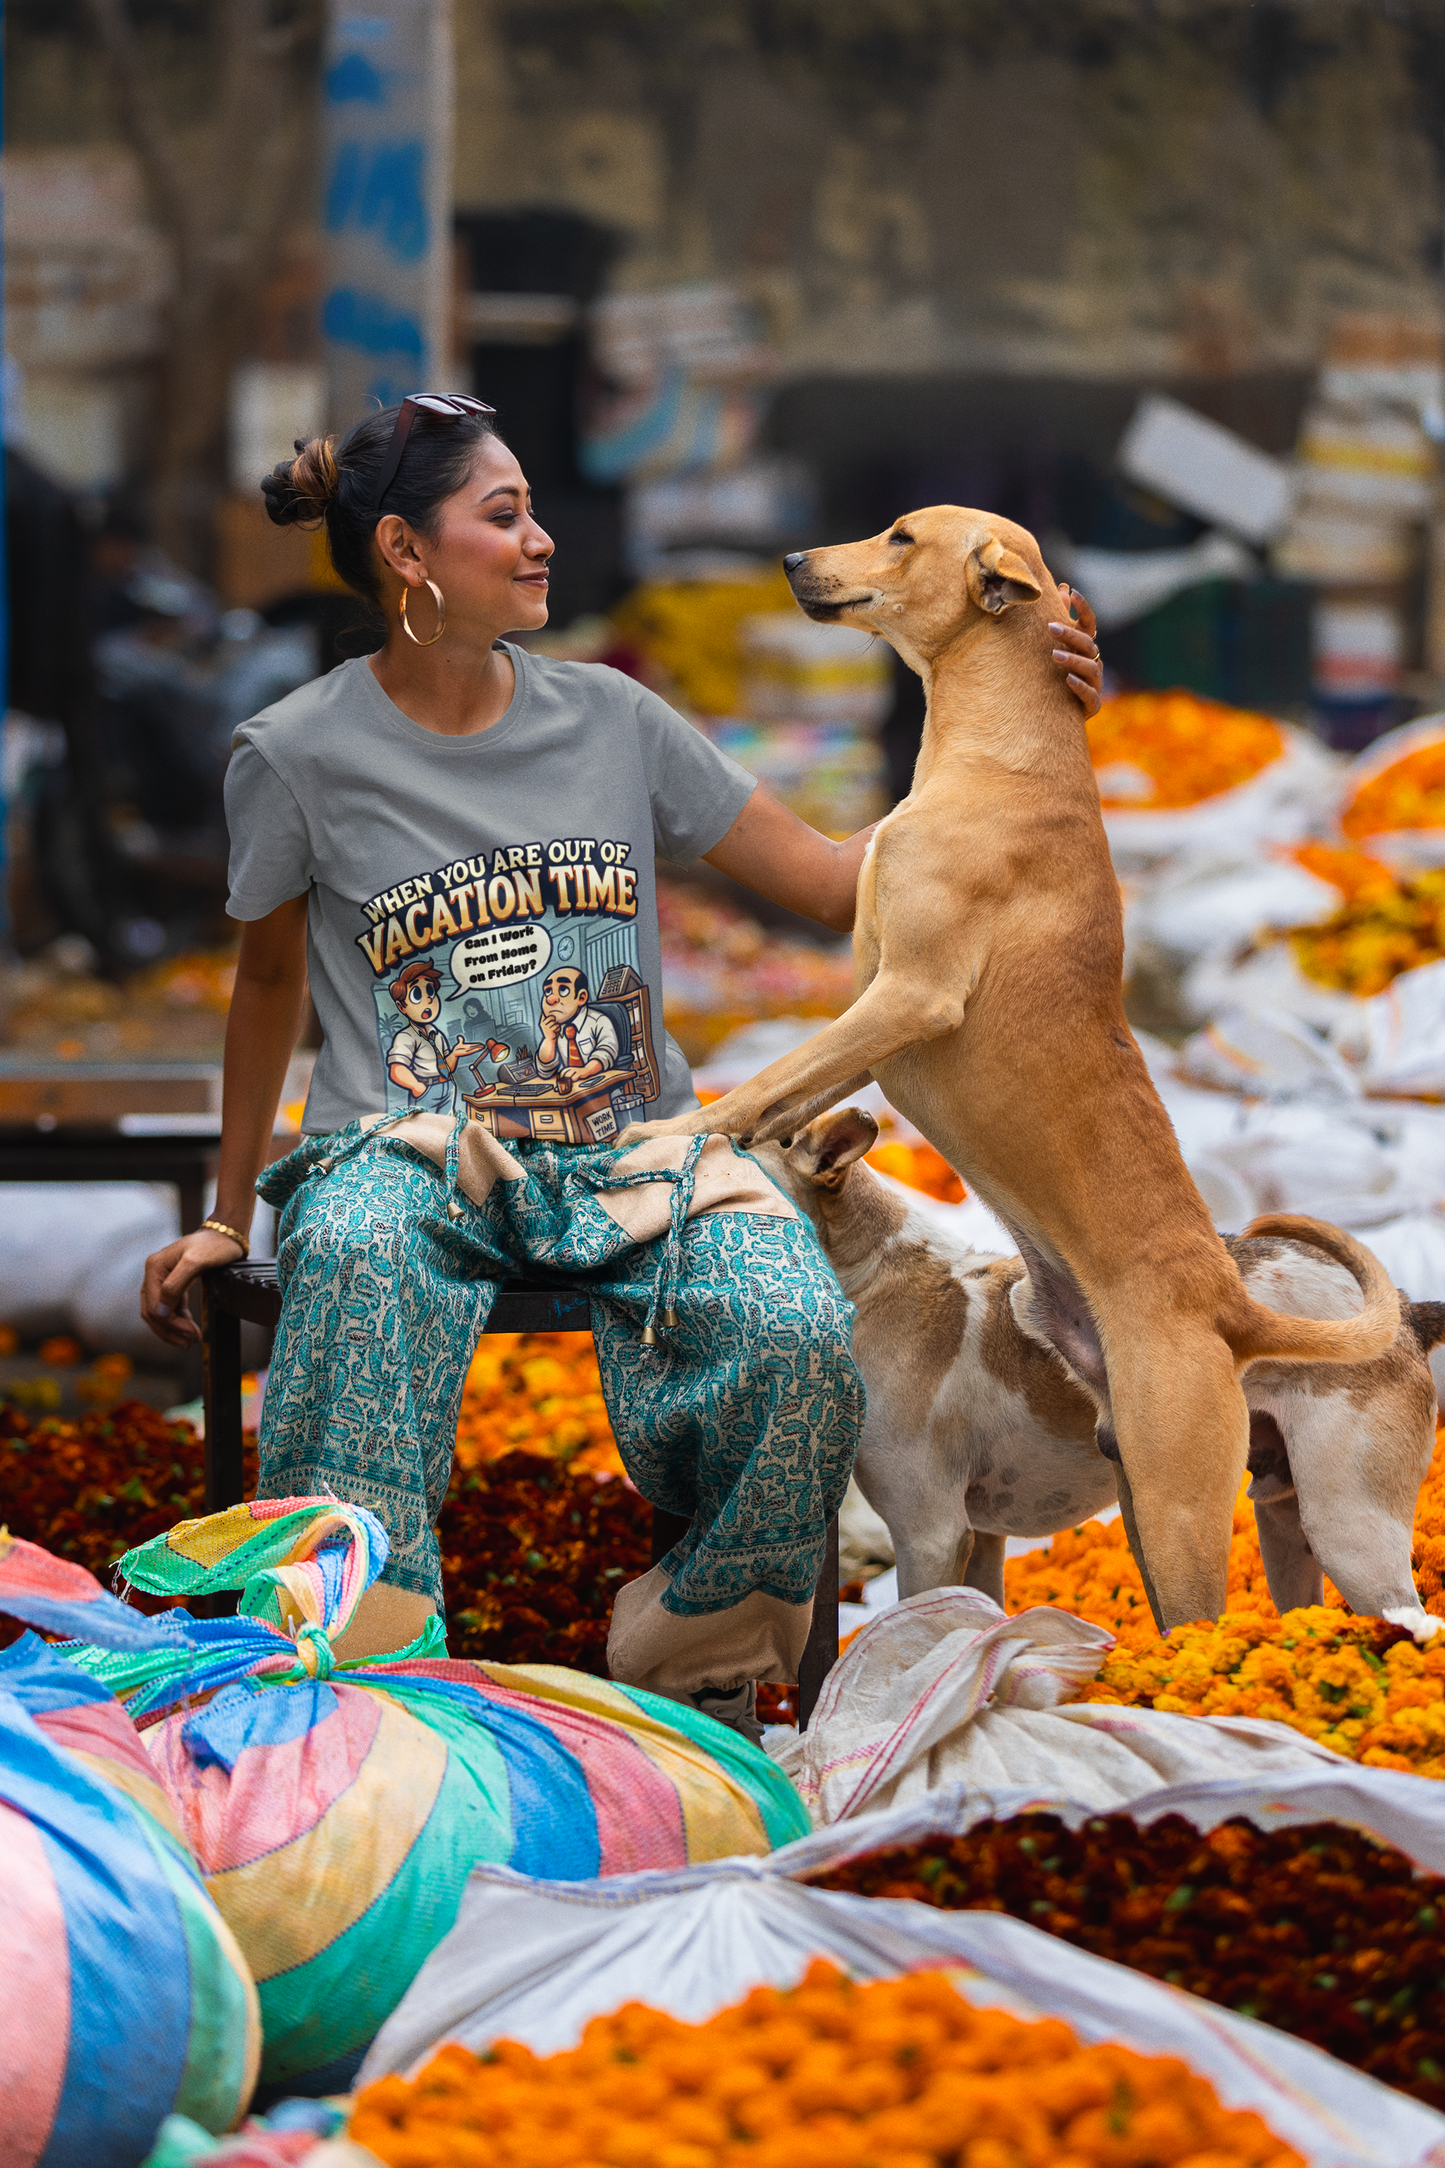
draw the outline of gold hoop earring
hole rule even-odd
[[[446,624],[446,604],[441,589],[432,581],[428,579],[423,582],[434,599],[438,614],[436,631],[428,640],[420,639],[410,625],[407,614],[407,604],[411,589],[404,585],[399,602],[399,618],[404,632],[418,647],[428,647],[439,641],[444,632]]]

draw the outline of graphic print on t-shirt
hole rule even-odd
[[[357,945],[370,965],[388,1111],[464,1112],[499,1135],[581,1143],[606,1141],[661,1094],[648,987],[640,972],[636,924],[636,875],[627,841],[571,837],[509,845],[416,874],[366,901]]]

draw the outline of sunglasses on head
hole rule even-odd
[[[448,422],[475,415],[493,415],[496,409],[480,399],[467,395],[419,393],[407,396],[400,406],[374,501],[374,513],[379,515],[382,502],[396,476],[418,412],[424,412],[438,420]]]

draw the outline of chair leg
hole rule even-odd
[[[839,1546],[838,1519],[836,1515],[828,1522],[823,1560],[815,1590],[812,1624],[799,1666],[798,1730],[807,1729],[827,1675],[838,1658]]]
[[[206,1512],[215,1513],[242,1501],[244,1487],[243,1470],[241,1320],[212,1300],[202,1278],[204,1447]]]
[[[689,1518],[674,1515],[654,1507],[652,1511],[650,1564],[655,1566],[686,1533],[691,1524]]]

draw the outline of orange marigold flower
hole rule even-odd
[[[589,1333],[491,1334],[483,1339],[467,1373],[456,1433],[456,1462],[461,1469],[473,1469],[516,1449],[549,1456],[575,1467],[618,1476],[624,1472],[603,1399],[594,1343]]]
[[[701,2025],[687,2025],[636,2003],[590,2023],[578,2048],[542,2060],[502,2041],[481,2059],[447,2047],[411,2082],[389,2077],[359,2094],[349,2133],[390,2168],[441,2168],[472,2160],[472,2142],[485,2132],[489,2168],[769,2168],[996,2168],[1113,2168],[1146,2161],[1150,2168],[1304,2168],[1299,2157],[1252,2114],[1225,2109],[1209,2084],[1176,2058],[1146,2057],[1112,2043],[1085,2046],[1057,2019],[1029,2024],[1001,2011],[974,2009],[941,1972],[926,1972],[860,1986],[819,1960],[792,1993],[763,1988]]]
[[[1188,806],[1244,784],[1283,753],[1285,741],[1279,726],[1267,718],[1178,690],[1127,694],[1107,702],[1087,724],[1090,752],[1104,806],[1154,811]]]
[[[1432,828],[1445,825],[1445,741],[1417,747],[1361,784],[1342,814],[1341,825],[1345,834],[1354,840],[1391,831]]]

